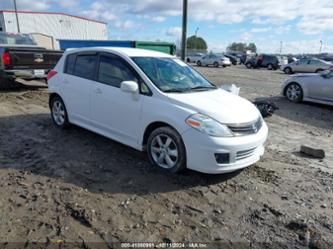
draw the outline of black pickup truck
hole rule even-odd
[[[27,34],[19,34],[0,32],[0,89],[4,89],[9,87],[14,84],[15,80],[19,78],[27,80],[40,79],[46,79],[49,71],[54,68],[63,53],[62,51],[50,50],[37,46],[35,42],[31,36]]]

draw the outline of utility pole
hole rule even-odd
[[[282,54],[283,43],[284,42],[280,41],[280,54]]]
[[[181,54],[181,58],[184,62],[185,61],[187,45],[187,23],[188,5],[188,0],[183,0],[183,10],[182,27],[182,43]]]
[[[14,0],[14,6],[16,18],[17,28],[17,32],[20,33],[20,28],[18,14],[16,0]]]
[[[319,54],[323,53],[322,52],[323,41],[321,39],[320,42],[320,47]]]

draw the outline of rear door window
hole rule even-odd
[[[64,73],[70,74],[74,74],[74,69],[76,57],[76,54],[69,54],[66,59],[65,68]]]
[[[97,55],[95,54],[81,54],[77,55],[73,73],[74,75],[82,78],[89,79],[93,80],[95,77],[96,68],[97,60]]]

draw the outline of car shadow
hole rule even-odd
[[[209,175],[187,170],[179,174],[173,174],[153,166],[149,162],[146,155],[131,148],[99,135],[76,126],[64,130],[54,127],[48,113],[42,114],[12,116],[0,118],[0,162],[1,168],[11,168],[20,171],[26,171],[35,175],[57,179],[84,188],[91,192],[122,193],[129,193],[142,195],[175,191],[201,186],[206,186],[227,181],[237,176],[240,171],[231,174],[215,175]]]
[[[285,97],[281,96],[274,96],[266,98],[256,98],[262,100],[266,100],[274,103],[280,108],[273,114],[290,120],[296,122],[309,125],[326,129],[333,129],[333,106],[319,104],[307,102],[295,103],[288,101]]]

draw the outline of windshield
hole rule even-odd
[[[192,68],[180,60],[176,58],[166,58],[144,57],[134,57],[133,60],[142,70],[157,87],[164,92],[175,92],[198,91],[203,91],[207,90],[216,89],[216,87],[197,72]]]
[[[36,45],[36,44],[31,35],[25,34],[18,34],[4,33],[0,33],[0,44],[11,45]]]

